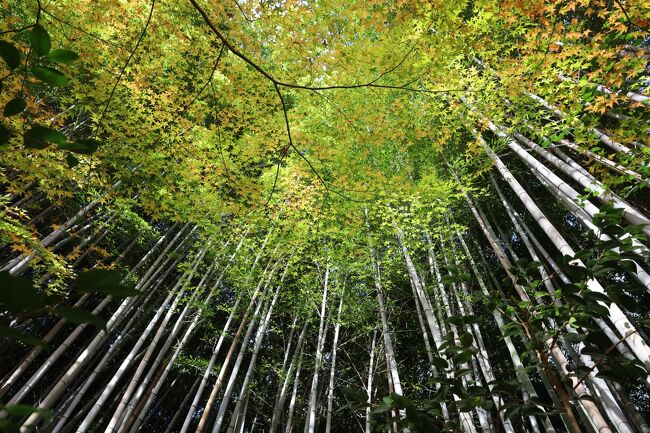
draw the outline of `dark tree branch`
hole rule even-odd
[[[234,46],[214,24],[205,11],[195,0],[189,0],[202,17],[205,23],[220,40],[234,55],[238,57],[274,84],[275,86],[307,90],[324,90],[347,89],[370,88],[377,88],[397,90],[425,93],[437,93],[466,92],[466,90],[460,89],[435,90],[425,89],[417,89],[403,86],[393,85],[384,85],[375,83],[382,77],[398,68],[406,59],[415,48],[417,43],[413,45],[404,58],[399,63],[378,76],[378,77],[366,83],[343,85],[319,86],[306,86],[282,81],[276,78]]]
[[[1,35],[12,33],[18,33],[20,32],[31,28],[38,24],[39,24],[41,13],[43,10],[41,2],[41,0],[37,0],[37,12],[35,22],[32,24],[22,27],[18,29],[13,29],[0,32],[0,36]]]
[[[620,9],[625,16],[625,17],[630,25],[639,29],[645,32],[650,33],[650,30],[639,25],[633,22],[623,5],[621,4],[620,0],[614,0],[614,1]]]
[[[97,40],[108,45],[118,48],[124,48],[124,47],[113,42],[107,40],[91,33],[69,22],[64,20],[45,9],[43,9],[42,12],[62,24],[80,32],[81,33]]]

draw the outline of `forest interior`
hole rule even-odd
[[[650,1],[641,0],[0,0],[0,433],[88,433],[650,433]]]

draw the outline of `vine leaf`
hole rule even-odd
[[[19,313],[24,311],[38,308],[43,306],[46,302],[45,295],[40,291],[35,288],[29,280],[23,278],[15,277],[6,272],[0,272],[0,287],[3,287],[0,291],[0,304],[3,308],[15,313]]]
[[[22,97],[17,97],[12,99],[5,105],[4,110],[4,115],[8,117],[21,113],[26,107],[26,102]]]
[[[67,306],[58,306],[52,310],[52,313],[73,323],[78,324],[90,323],[99,327],[106,331],[106,321],[102,318],[84,309]]]
[[[91,154],[95,152],[99,147],[102,143],[97,140],[91,139],[81,139],[74,142],[65,143],[59,144],[58,148],[61,150],[66,150],[77,153],[82,154]]]
[[[140,292],[123,284],[122,283],[123,276],[117,271],[102,269],[93,269],[85,271],[79,275],[75,283],[75,287],[79,290],[93,292],[118,297],[126,297],[139,295]]]
[[[43,149],[47,147],[52,143],[59,144],[65,144],[66,138],[64,134],[41,125],[35,125],[23,135],[24,145],[28,148]]]
[[[9,68],[13,70],[20,65],[21,58],[21,54],[19,50],[12,44],[6,41],[2,40],[0,43],[0,55]]]
[[[51,39],[49,33],[39,24],[35,24],[30,33],[30,41],[32,49],[36,54],[40,56],[44,56],[48,54],[51,48]]]
[[[35,66],[32,68],[32,72],[36,78],[45,83],[55,87],[61,87],[67,85],[68,81],[67,77],[61,72],[54,68],[49,67],[45,66]]]
[[[56,63],[69,64],[74,62],[79,59],[79,55],[73,51],[61,49],[56,49],[58,50],[53,50],[49,52],[48,56],[48,60]]]

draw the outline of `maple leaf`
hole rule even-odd
[[[24,244],[13,244],[12,243],[11,248],[12,251],[21,253],[25,255],[31,255],[33,254],[33,250],[26,245]]]

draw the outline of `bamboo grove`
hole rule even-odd
[[[0,195],[0,430],[10,432],[84,433],[421,432],[503,433],[650,433],[650,5],[640,0],[313,1],[185,0],[0,0]]]

